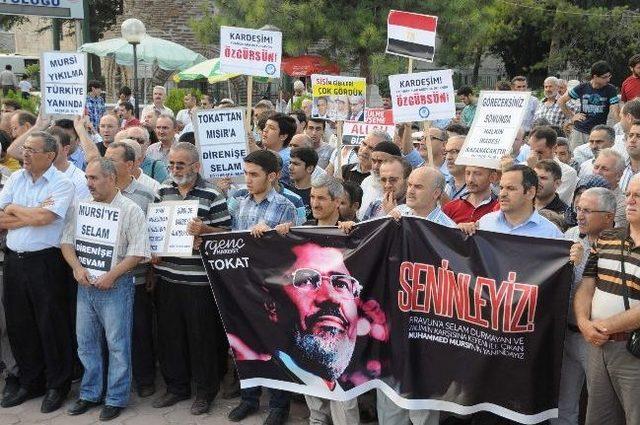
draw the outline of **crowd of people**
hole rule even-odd
[[[0,309],[0,344],[5,384],[0,407],[11,407],[44,395],[40,409],[44,414],[61,408],[74,380],[80,380],[79,396],[67,413],[76,416],[102,404],[100,420],[115,419],[127,405],[132,388],[143,398],[156,394],[156,369],[158,365],[167,390],[152,402],[157,409],[194,397],[190,412],[196,416],[208,412],[216,396],[240,397],[240,402],[229,414],[229,420],[239,422],[259,410],[260,387],[241,390],[229,356],[230,348],[198,250],[202,234],[243,229],[258,237],[273,229],[284,235],[294,226],[336,226],[348,234],[359,221],[383,217],[417,216],[471,235],[478,229],[541,238],[564,238],[574,242],[568,255],[575,266],[560,382],[559,417],[552,424],[579,424],[581,391],[587,382],[586,424],[640,424],[640,362],[625,349],[629,333],[640,325],[640,176],[640,54],[629,60],[631,73],[619,92],[609,81],[612,73],[606,62],[594,63],[589,79],[568,86],[552,75],[544,81],[544,98],[532,99],[510,155],[503,156],[500,170],[455,163],[475,114],[477,99],[473,89],[461,86],[456,92],[464,106],[452,120],[436,123],[425,132],[409,124],[398,125],[394,137],[383,131],[371,131],[358,146],[339,146],[335,123],[311,116],[311,101],[301,80],[294,83],[295,97],[276,108],[268,98],[253,107],[248,154],[244,159],[244,178],[204,179],[191,121],[198,109],[235,107],[234,101],[189,92],[184,99],[186,108],[175,113],[165,105],[166,88],[154,87],[153,100],[136,119],[130,90],[123,86],[117,106],[109,111],[102,99],[100,82],[89,82],[87,115],[53,121],[20,109],[19,103],[5,98],[0,115],[1,170],[0,215],[3,300]],[[487,412],[462,417],[426,410],[403,410],[380,392],[343,403],[305,396],[312,424],[351,424],[377,419],[380,424],[493,424],[510,422]],[[78,202],[88,200],[121,209],[116,267],[93,279],[76,253]],[[197,200],[199,214],[188,225],[188,233],[195,236],[193,255],[186,257],[152,257],[144,218],[151,202]],[[268,425],[286,423],[293,394],[270,388]],[[526,78],[518,75],[500,89],[528,90]],[[348,114],[362,119],[359,109]]]

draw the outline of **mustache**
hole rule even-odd
[[[342,313],[337,305],[331,303],[327,303],[324,305],[315,313],[309,316],[305,320],[305,324],[308,330],[310,328],[323,317],[327,316],[331,316],[336,317],[341,321],[346,330],[347,326],[348,328],[349,323]]]

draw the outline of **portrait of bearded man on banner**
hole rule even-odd
[[[349,365],[355,350],[357,337],[368,334],[381,341],[388,339],[388,329],[382,311],[370,302],[362,303],[360,297],[362,286],[358,280],[351,275],[345,264],[341,250],[309,243],[291,248],[296,260],[283,274],[270,276],[266,280],[265,290],[268,294],[264,306],[269,322],[281,329],[285,326],[288,340],[277,343],[270,354],[258,354],[236,335],[228,334],[242,378],[243,360],[254,360],[251,370],[255,371],[256,362],[276,363],[289,381],[312,386],[323,391],[342,391],[341,382],[348,387],[362,383],[364,374],[359,373],[350,380],[343,376]],[[283,380],[283,376],[271,378]],[[273,341],[279,338],[274,334]]]

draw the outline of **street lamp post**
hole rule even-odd
[[[146,34],[146,29],[143,23],[139,19],[131,18],[124,21],[121,26],[121,30],[122,36],[128,43],[132,45],[133,51],[134,90],[133,88],[134,100],[135,117],[139,119],[139,107],[138,84],[137,50],[137,46]]]

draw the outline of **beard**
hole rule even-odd
[[[182,176],[183,177],[178,177],[173,174],[174,173],[169,173],[172,180],[176,185],[181,186],[191,183],[196,180],[197,174],[198,173],[193,172],[189,172]]]
[[[295,330],[295,347],[302,359],[304,368],[309,370],[323,378],[329,380],[337,380],[347,367],[351,359],[355,346],[355,340],[350,340],[347,334],[337,329],[326,330],[318,334],[314,334],[307,331]]]

